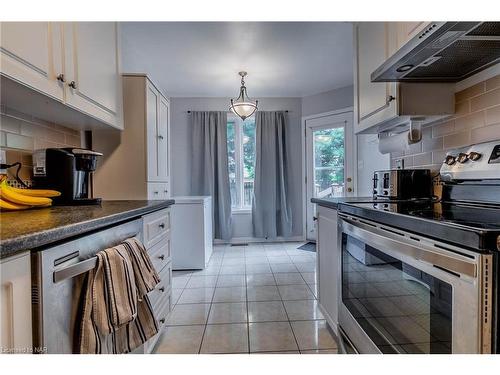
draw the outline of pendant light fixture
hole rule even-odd
[[[243,120],[251,116],[257,109],[258,102],[257,100],[254,102],[248,97],[244,79],[247,74],[248,73],[243,71],[238,73],[241,77],[241,84],[239,97],[235,99],[231,99],[230,109],[233,113],[237,115]]]

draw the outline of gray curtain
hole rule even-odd
[[[274,111],[270,112],[258,111],[256,115],[256,157],[255,166],[254,197],[252,205],[252,216],[254,236],[261,238],[275,238],[279,236],[288,237],[292,235],[292,217],[287,189],[288,177],[288,161],[286,143],[286,132],[285,113],[281,111]]]
[[[231,202],[228,169],[227,136],[227,113],[219,111],[192,111],[191,116],[192,145],[191,190],[191,195],[208,195],[212,196],[214,238],[227,240],[231,238],[232,234],[231,209]]]

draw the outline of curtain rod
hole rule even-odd
[[[193,111],[189,110],[188,109],[187,113],[191,113]],[[288,113],[289,113],[289,110],[286,110],[283,112]],[[230,112],[229,110],[228,113]]]

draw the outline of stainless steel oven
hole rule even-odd
[[[345,214],[339,213],[339,227],[340,273],[339,328],[358,353],[491,353],[492,305],[492,255],[469,251],[465,249],[378,223]]]

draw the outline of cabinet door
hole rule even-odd
[[[64,24],[65,46],[65,65],[67,74],[67,93],[66,98],[67,104],[109,124],[119,127],[120,109],[119,103],[121,99],[118,51],[118,41],[117,24],[112,22],[79,22]]]
[[[419,21],[421,22],[397,22],[396,28],[397,38],[397,49],[401,48],[405,44],[411,39],[426,28],[429,22]]]
[[[335,331],[338,323],[338,305],[340,276],[339,272],[340,268],[340,259],[337,241],[337,211],[332,209],[321,207],[318,207],[318,232],[317,237],[318,277],[318,291],[319,303],[328,322]]]
[[[167,99],[160,95],[159,110],[158,135],[158,179],[165,182],[168,181],[169,171],[169,111],[170,113],[169,103]]]
[[[159,140],[158,136],[159,122],[159,115],[160,95],[156,88],[148,81],[146,85],[146,125],[147,147],[147,173],[148,181],[155,182],[160,181],[158,163],[158,146]]]
[[[358,128],[364,129],[393,118],[397,116],[397,87],[395,83],[375,83],[371,82],[371,73],[383,63],[389,56],[394,48],[393,46],[394,36],[389,31],[389,24],[382,22],[375,22],[371,23],[360,23],[355,26],[355,99],[356,113]]]
[[[0,348],[13,352],[26,353],[30,353],[32,348],[31,301],[31,281],[30,252],[0,261]]]
[[[0,67],[2,74],[7,76],[55,99],[62,101],[64,91],[62,82],[58,81],[57,76],[64,73],[62,61],[62,27],[61,23],[39,22],[1,22]]]

